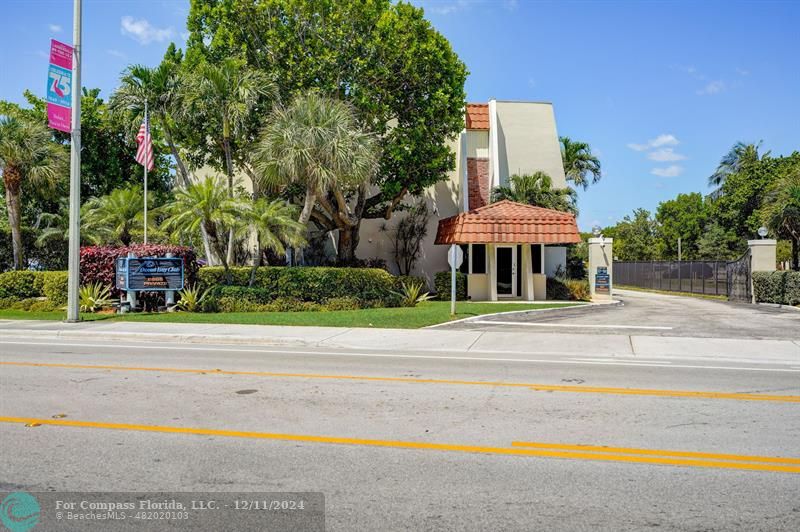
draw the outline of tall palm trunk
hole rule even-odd
[[[5,168],[3,175],[4,179],[6,203],[10,228],[12,237],[13,261],[13,268],[20,271],[24,266],[24,260],[21,227],[21,210],[20,201],[21,175],[17,167],[10,165]]]
[[[299,216],[298,220],[303,226],[307,227],[315,204],[317,194],[315,188],[308,186],[306,191],[303,208]],[[293,252],[295,265],[304,265],[305,262],[304,257],[304,251],[302,247],[295,247]]]
[[[166,140],[176,164],[177,174],[179,177],[181,185],[185,188],[191,184],[189,173],[178,151],[173,138],[166,113],[161,112],[160,116]],[[213,255],[209,241],[209,237],[204,226],[201,225],[201,236],[206,256],[206,259],[209,266],[214,265]]]
[[[225,134],[223,137],[223,149],[225,157],[228,182],[228,193],[229,197],[233,198],[233,166],[229,135]],[[226,255],[228,264],[232,264],[234,255],[234,230],[232,226],[229,231],[227,253]],[[224,131],[228,129],[227,123],[224,124]]]

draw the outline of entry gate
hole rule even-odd
[[[732,301],[751,302],[751,262],[749,249],[743,256],[734,261],[613,261],[613,276],[615,285],[628,286],[667,291],[725,296]]]
[[[730,301],[752,302],[752,279],[751,281],[752,268],[751,251],[748,249],[739,259],[727,263],[727,296]]]

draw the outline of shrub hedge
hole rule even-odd
[[[568,279],[548,277],[546,283],[546,295],[548,300],[557,300],[564,301],[568,300],[583,301],[587,301],[591,299],[591,294],[589,284],[587,279]]]
[[[436,296],[441,300],[450,300],[451,296],[451,271],[436,272],[435,281]],[[460,272],[456,272],[456,298],[458,301],[467,300],[467,278],[466,274]]]
[[[37,282],[37,277],[40,277],[42,272],[26,271],[11,271],[0,274],[0,298],[13,298],[19,300],[41,296],[41,282]]]
[[[391,296],[394,280],[393,276],[384,270],[369,268],[303,267],[285,267],[265,266],[257,269],[253,287],[263,290],[252,297],[269,297],[261,303],[268,303],[280,298],[291,298],[323,304],[332,299],[346,297],[356,298],[360,301],[382,300]],[[204,267],[199,270],[197,278],[201,290],[212,287],[225,285],[224,269],[220,267]],[[231,287],[247,287],[252,269],[247,267],[230,268]]]
[[[756,301],[760,302],[773,303],[787,305],[796,305],[800,304],[800,272],[796,271],[776,271],[772,272],[753,272],[752,276],[754,293]]]

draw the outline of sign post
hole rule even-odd
[[[69,216],[68,229],[69,238],[68,253],[68,289],[67,322],[77,322],[80,318],[79,311],[80,227],[81,145],[80,112],[82,47],[81,43],[82,27],[82,0],[74,0],[73,41],[72,57],[71,102],[71,140],[70,147],[71,153],[70,176]]]
[[[456,315],[456,272],[463,262],[463,252],[459,246],[453,243],[448,253],[448,262],[451,267],[451,315]]]

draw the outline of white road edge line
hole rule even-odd
[[[520,322],[493,320],[475,320],[470,323],[485,324],[521,326],[542,327],[584,328],[611,329],[626,329],[649,330],[672,330],[674,327],[666,326],[650,326],[628,325],[587,324],[544,323],[532,322]]]
[[[264,349],[244,349],[213,347],[163,346],[128,345],[114,345],[114,348],[151,349],[196,351],[244,352],[277,355],[295,354],[318,356],[417,359],[492,362],[542,363],[551,364],[582,365],[635,366],[700,369],[744,371],[779,372],[800,373],[800,369],[766,368],[681,364],[657,362],[633,362],[611,361],[607,358],[589,361],[585,359],[571,358],[562,360],[480,357],[438,355],[417,355],[362,353],[351,353],[291,350],[287,351]],[[98,347],[109,348],[104,344],[86,344],[60,343],[58,347]],[[0,344],[31,345],[41,345],[52,346],[53,343],[0,341]],[[69,353],[56,353],[60,356]]]

